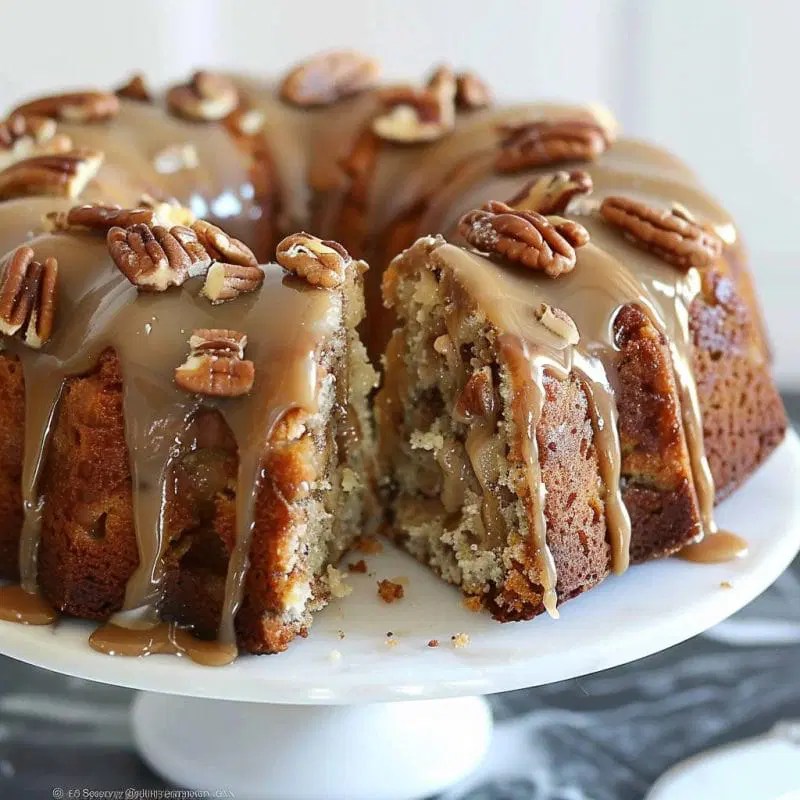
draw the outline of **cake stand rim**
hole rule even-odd
[[[202,667],[174,657],[160,656],[138,659],[107,657],[91,650],[86,642],[91,623],[70,620],[53,627],[31,627],[0,621],[0,654],[32,665],[87,680],[146,691],[232,701],[286,704],[339,705],[433,699],[495,693],[544,685],[597,672],[644,658],[687,640],[723,621],[761,594],[788,567],[800,549],[800,436],[791,429],[782,444],[733,497],[755,506],[764,487],[780,490],[782,534],[770,540],[766,554],[758,547],[756,559],[742,559],[734,585],[721,591],[719,582],[711,587],[714,566],[691,564],[670,559],[637,566],[634,571],[674,572],[673,580],[692,574],[692,581],[708,569],[708,592],[691,597],[687,602],[666,607],[666,615],[651,625],[619,625],[619,620],[608,620],[607,635],[592,629],[590,640],[566,658],[564,652],[547,652],[520,661],[472,652],[470,647],[452,655],[452,669],[437,670],[439,677],[427,676],[418,652],[411,658],[421,665],[419,672],[412,670],[408,678],[385,681],[378,675],[350,671],[346,663],[335,670],[321,663],[317,680],[299,680],[285,673],[279,680],[270,666],[283,656],[245,657],[224,668]],[[573,625],[580,625],[576,604],[597,594],[603,586],[566,605]],[[531,641],[548,644],[544,624]],[[404,656],[385,648],[385,659]],[[516,624],[522,637],[522,626],[536,626],[536,621]],[[560,621],[546,620],[547,625],[560,625]],[[672,581],[661,588],[676,588]]]

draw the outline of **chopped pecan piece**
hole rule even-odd
[[[470,211],[462,217],[459,223],[459,231],[469,244],[481,251],[501,256],[530,268],[543,271],[550,277],[557,277],[573,269],[576,262],[575,248],[585,245],[589,240],[588,231],[576,222],[556,217],[551,220],[535,212],[517,211],[504,203],[490,200],[482,209]]]
[[[455,102],[458,109],[466,111],[483,109],[491,105],[492,95],[486,83],[473,73],[468,71],[459,73],[456,77],[456,85]]]
[[[152,96],[146,84],[144,77],[139,73],[132,76],[127,83],[121,86],[115,90],[115,94],[119,97],[142,102],[152,102]]]
[[[593,187],[591,176],[583,170],[576,170],[570,172],[560,171],[547,175],[540,176],[530,181],[512,198],[508,200],[507,204],[516,210],[525,211],[533,211],[543,215],[559,214],[566,212],[571,201],[575,196],[589,194]]]
[[[249,247],[239,240],[229,236],[218,227],[204,220],[197,220],[191,225],[192,229],[213,260],[225,262],[229,264],[258,268],[258,261]]]
[[[336,241],[322,240],[303,231],[284,238],[278,245],[276,251],[276,259],[281,266],[303,278],[311,285],[332,289],[341,285],[345,279],[347,266],[351,263],[351,257],[343,246]]]
[[[502,127],[500,148],[495,161],[495,167],[500,172],[511,172],[568,161],[592,161],[604,152],[610,143],[607,131],[597,123],[583,120],[561,120],[557,121],[542,121]]]
[[[86,149],[60,154],[35,156],[15,163],[0,172],[0,201],[27,196],[58,196],[72,198],[77,197],[94,177],[103,161],[103,154],[97,151]]]
[[[116,95],[105,91],[96,91],[86,90],[43,97],[18,106],[13,113],[18,113],[26,116],[33,115],[71,122],[84,123],[103,122],[115,116],[119,109],[119,100]]]
[[[220,74],[206,71],[198,71],[193,75],[188,83],[175,86],[168,91],[166,98],[168,106],[177,116],[194,121],[219,121],[235,110],[239,103],[239,93],[234,83],[228,78]]]
[[[373,88],[376,84],[380,74],[380,67],[377,61],[354,51],[338,51],[319,55],[300,64],[288,73],[282,82],[279,91],[281,98],[292,104],[303,107],[324,106]]]
[[[237,331],[220,329],[198,329],[193,332],[189,342],[190,354],[186,361],[175,369],[174,377],[177,385],[188,392],[210,396],[225,397],[233,397],[247,394],[252,388],[254,380],[254,362],[243,359],[247,338],[245,334]]]
[[[52,334],[55,314],[56,288],[58,266],[56,258],[49,257],[42,263],[34,260],[34,251],[28,246],[16,248],[5,260],[0,281],[0,332],[10,337],[22,331],[25,344],[38,350],[47,342]]]
[[[108,249],[116,265],[129,281],[143,291],[163,291],[172,286],[180,286],[190,276],[204,274],[212,260],[191,229],[175,226],[169,230],[161,226],[150,226],[143,224],[134,224],[128,228],[112,227],[107,234]]]
[[[684,208],[661,210],[632,199],[618,196],[605,197],[598,212],[602,218],[622,231],[625,236],[640,246],[680,269],[687,270],[693,267],[705,267],[719,258],[723,247],[720,237],[695,222]]]
[[[574,345],[578,344],[580,337],[579,332],[572,318],[561,309],[542,303],[535,312],[536,317],[542,325],[550,331],[553,335],[562,340],[568,345]]]
[[[244,266],[219,262],[214,262],[208,270],[202,292],[214,305],[231,300],[243,294],[255,291],[259,289],[264,279],[264,274],[260,267],[248,265]]]
[[[486,366],[474,372],[467,381],[465,385],[458,395],[454,405],[454,417],[458,420],[466,423],[478,417],[488,417],[493,414],[495,404],[493,382],[490,367]]]
[[[69,136],[56,133],[56,122],[48,117],[25,116],[17,114],[0,123],[0,169],[4,169],[16,162],[37,155],[64,153],[72,149],[72,141]]]

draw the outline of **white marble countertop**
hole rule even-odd
[[[492,701],[498,723],[490,754],[480,771],[465,784],[445,794],[446,800],[640,800],[656,779],[673,764],[708,748],[767,732],[778,721],[800,718],[800,558],[771,588],[743,611],[700,637],[641,661],[584,678],[495,696]],[[55,675],[0,657],[0,798],[58,798],[54,790],[168,789],[140,762],[133,749],[128,720],[129,691]],[[800,396],[787,399],[795,421],[800,417]]]

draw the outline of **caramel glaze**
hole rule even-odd
[[[685,547],[678,553],[678,557],[684,560],[699,563],[717,563],[729,561],[746,556],[748,551],[748,544],[746,540],[736,534],[723,530],[718,530],[715,534]]]
[[[114,268],[101,237],[81,233],[41,234],[43,213],[69,208],[75,202],[56,198],[28,198],[0,204],[0,253],[28,242],[41,259],[53,254],[59,261],[58,318],[53,339],[39,352],[8,338],[4,344],[21,359],[26,384],[26,431],[22,488],[25,514],[20,563],[24,589],[36,590],[36,549],[42,510],[37,484],[64,378],[88,372],[105,348],[114,348],[122,364],[126,431],[133,481],[134,517],[141,564],[127,587],[125,609],[152,616],[159,585],[165,474],[198,400],[177,390],[167,376],[184,360],[190,330],[201,327],[241,329],[248,333],[247,357],[256,363],[256,384],[250,396],[217,404],[237,438],[240,452],[237,498],[237,535],[228,575],[219,641],[229,648],[235,643],[234,618],[241,599],[252,531],[253,505],[265,447],[276,421],[291,407],[314,411],[317,392],[316,355],[339,318],[336,295],[295,286],[276,266],[268,266],[261,292],[215,308],[197,296],[197,281],[160,295],[140,295]],[[245,105],[264,114],[263,144],[276,168],[280,192],[279,220],[264,220],[265,208],[252,183],[252,153],[222,124],[188,123],[164,112],[163,105],[122,100],[120,114],[106,123],[59,125],[78,147],[93,147],[104,152],[103,166],[78,201],[137,205],[143,193],[177,201],[247,242],[260,242],[267,222],[280,232],[304,227],[332,238],[346,238],[341,228],[343,208],[356,202],[366,231],[382,232],[410,206],[423,208],[416,233],[450,229],[460,212],[482,200],[509,197],[534,170],[515,176],[494,177],[491,165],[499,124],[557,117],[599,119],[611,130],[614,121],[596,110],[544,104],[459,114],[454,131],[437,143],[410,147],[381,143],[367,132],[379,100],[373,91],[323,109],[299,110],[279,102],[272,86],[237,77]],[[533,410],[544,369],[563,374],[575,368],[586,382],[599,443],[616,571],[626,566],[626,515],[618,497],[619,456],[613,402],[612,321],[619,306],[634,301],[643,304],[672,342],[704,531],[712,532],[713,487],[702,447],[702,429],[688,359],[688,306],[699,287],[696,271],[683,277],[593,223],[593,245],[582,249],[576,276],[530,292],[531,280],[455,247],[441,246],[439,253],[494,306],[499,322],[514,322],[504,348],[508,358],[526,362]],[[676,160],[654,147],[628,142],[617,144],[591,168],[598,197],[615,190],[664,202],[679,201],[713,224],[729,242],[734,238],[728,217],[696,187],[690,173]],[[531,335],[526,308],[534,295],[568,311],[581,329],[581,345],[566,351],[543,346],[541,331]],[[349,159],[365,143],[372,149],[366,186]],[[540,521],[537,535],[545,574],[549,572],[540,487],[533,495]],[[537,487],[534,421],[528,420],[530,484]],[[144,649],[177,647],[178,633],[151,632],[155,644]],[[198,163],[192,165],[162,157],[188,144]],[[373,254],[381,267],[380,236],[372,236],[358,255]],[[504,305],[517,281],[523,281],[525,294]],[[488,427],[471,444],[475,465]],[[550,574],[545,586],[552,591],[557,577]]]
[[[90,646],[99,652],[109,655],[136,657],[143,657],[156,654],[165,654],[189,657],[193,662],[206,666],[224,666],[235,660],[237,653],[236,646],[215,641],[200,640],[184,629],[170,623],[161,623],[146,628],[125,627],[110,623],[95,630],[89,640]]]
[[[37,593],[31,593],[26,591],[19,585],[0,587],[0,619],[2,620],[32,625],[50,625],[57,619],[58,613]]]

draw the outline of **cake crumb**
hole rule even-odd
[[[476,595],[472,595],[464,598],[462,602],[464,607],[470,611],[476,613],[481,611],[482,607],[482,603],[480,597]]]
[[[383,579],[377,582],[378,588],[378,594],[383,601],[390,604],[404,597],[404,589],[402,585],[387,579]]]
[[[342,655],[340,651],[334,649],[330,651],[328,658],[331,663],[337,663],[341,661]]]
[[[427,642],[427,647],[431,648],[435,648],[439,646],[439,640],[437,639],[432,639]]]
[[[343,640],[345,637],[345,632],[342,630],[340,628],[337,632],[337,635],[340,640]]]
[[[327,570],[328,585],[332,598],[343,598],[349,595],[353,590],[351,586],[346,583],[344,574],[333,566],[328,565]]]
[[[470,643],[470,638],[468,634],[461,632],[451,636],[451,640],[454,648],[462,648],[467,647]]]
[[[361,552],[367,554],[377,554],[382,552],[384,546],[375,537],[367,536],[362,536],[357,539],[354,544],[354,547]]]
[[[731,589],[733,588],[733,584],[729,581],[725,580],[720,583],[720,587],[724,589]]]
[[[362,574],[367,572],[367,565],[364,559],[360,559],[359,561],[353,562],[348,564],[348,571],[352,573],[360,573]]]
[[[392,632],[387,632],[385,642],[386,646],[391,649],[398,645],[398,640],[394,636]]]

